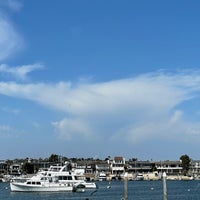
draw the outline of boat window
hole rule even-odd
[[[40,182],[36,182],[37,185],[41,185],[41,183]]]
[[[72,180],[72,176],[68,176],[68,180]]]
[[[31,182],[27,182],[27,184],[31,184]]]
[[[61,170],[61,167],[53,167],[49,170],[52,171],[57,172]]]
[[[32,185],[35,185],[35,182],[32,182]]]
[[[58,179],[61,180],[73,180],[72,177],[73,176],[59,176]]]
[[[78,177],[76,176],[74,176],[75,180],[78,180]]]
[[[46,177],[42,177],[41,180],[44,180],[42,181],[47,180],[49,179]]]

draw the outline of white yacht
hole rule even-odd
[[[144,180],[144,178],[143,174],[139,173],[136,175],[135,181],[136,180]]]
[[[107,177],[105,173],[104,172],[100,172],[98,176],[98,180],[101,181],[106,181],[107,179]]]
[[[19,179],[13,179],[10,181],[10,185],[11,191],[32,192],[48,192],[69,191],[84,191],[84,189],[96,189],[97,187],[95,183],[93,182],[87,182],[84,180],[79,179],[77,175],[72,172],[68,171],[67,165],[61,166],[59,166],[55,165],[57,166],[52,166],[46,171],[41,171],[36,174],[36,175],[30,178],[24,180],[22,179],[24,181],[19,181]]]

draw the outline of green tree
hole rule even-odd
[[[186,175],[187,175],[190,165],[191,159],[188,155],[184,154],[186,155],[182,155],[180,158],[181,164],[182,162],[183,174]]]
[[[49,162],[55,163],[59,161],[59,156],[55,154],[51,154],[51,156],[49,158]]]
[[[34,164],[26,162],[22,165],[22,171],[28,174],[32,174],[36,171],[35,170]]]
[[[152,163],[151,170],[154,171],[152,172],[157,171],[157,167],[156,167],[155,163]]]

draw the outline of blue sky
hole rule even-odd
[[[91,157],[104,159],[108,156],[123,156],[127,158],[162,160],[178,160],[182,154],[187,154],[194,159],[200,159],[199,147],[200,135],[200,61],[199,57],[200,49],[200,22],[199,1],[190,1],[178,0],[174,1],[138,0],[133,1],[111,0],[60,0],[44,1],[34,0],[0,0],[0,138],[1,142],[0,153],[0,159],[49,157],[53,153],[69,157]]]

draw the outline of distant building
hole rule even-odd
[[[16,176],[20,176],[21,174],[21,164],[14,163],[16,164],[12,164],[10,167],[10,175]]]
[[[200,175],[200,160],[192,160],[190,164],[190,166],[189,173],[194,176],[196,176]]]
[[[128,172],[131,173],[146,173],[151,172],[154,166],[155,166],[155,162],[147,161],[142,161],[134,160],[136,161],[132,161],[128,163]]]
[[[2,160],[1,162],[0,160],[0,174],[5,174],[7,171],[8,167],[6,166],[8,166],[6,162]]]
[[[180,175],[182,173],[182,169],[181,162],[179,161],[172,161],[166,160],[168,161],[163,161],[155,162],[155,167],[156,167],[158,172],[163,173],[161,172],[166,172],[167,175]]]
[[[108,162],[104,162],[106,161],[99,163],[96,164],[96,172],[97,174],[103,172],[106,174],[109,174],[110,172],[110,164],[109,166]]]
[[[110,161],[110,169],[112,174],[119,175],[124,173],[125,171],[125,158],[124,158],[120,156],[116,157],[115,156],[113,161]]]

